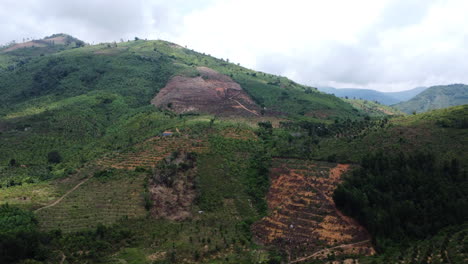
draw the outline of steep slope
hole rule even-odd
[[[434,86],[429,88],[408,101],[404,102],[394,105],[395,108],[399,109],[404,112],[409,113],[418,112],[416,113],[425,112],[431,110],[444,108],[454,106],[468,104],[468,86],[463,84],[451,84],[453,85],[439,86]]]
[[[56,151],[60,154],[64,163],[75,166],[110,151],[115,150],[157,135],[168,128],[185,125],[186,118],[175,119],[168,111],[168,106],[189,107],[187,94],[168,92],[177,80],[196,80],[201,85],[194,87],[208,93],[209,100],[203,102],[205,108],[195,114],[225,114],[231,116],[263,118],[264,117],[319,119],[330,122],[338,118],[362,119],[365,114],[339,98],[321,93],[310,87],[303,86],[281,77],[253,71],[228,62],[195,52],[165,41],[137,41],[104,44],[67,49],[50,54],[32,55],[21,64],[10,64],[4,69],[0,69],[0,129],[2,133],[0,140],[0,165],[7,165],[12,159],[25,166],[47,166],[47,154]],[[206,100],[190,85],[183,90],[190,93],[190,100]],[[162,110],[151,105],[151,101],[155,96],[160,105]],[[21,48],[14,51],[27,54],[34,48]],[[8,52],[0,54],[0,58],[13,56]],[[176,98],[178,102],[170,104],[169,98]]]

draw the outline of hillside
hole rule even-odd
[[[343,100],[349,103],[354,107],[362,111],[372,117],[378,117],[393,116],[404,115],[404,113],[390,106],[384,105],[381,104],[374,101],[363,100],[355,99],[345,99]]]
[[[409,100],[422,92],[428,88],[429,87],[419,87],[412,89],[403,91],[395,92],[386,92],[385,94],[397,99],[401,102]]]
[[[435,109],[439,109],[454,106],[468,104],[468,86],[463,84],[452,84],[454,85],[441,86],[437,86],[431,87],[419,94],[413,98],[411,100],[394,105],[394,107],[406,113],[419,113],[424,112]]]
[[[78,39],[66,34],[56,34],[37,40],[25,41],[21,43],[14,42],[2,47],[0,45],[0,69],[6,69],[11,70],[28,62],[33,57],[42,56],[59,52],[68,49],[79,47],[83,47],[85,43]]]
[[[199,111],[175,112],[186,115],[197,115],[210,114],[218,116],[234,114],[241,116],[248,115],[261,119],[276,118],[294,118],[319,119],[330,122],[337,118],[363,118],[365,114],[338,98],[318,92],[313,88],[300,85],[285,78],[249,70],[231,63],[192,51],[168,42],[139,40],[130,42],[102,44],[93,46],[75,47],[44,56],[32,56],[24,63],[0,71],[0,128],[3,134],[0,140],[1,164],[6,165],[12,158],[23,164],[46,166],[48,152],[58,151],[66,162],[75,165],[94,158],[108,151],[117,149],[155,134],[154,128],[158,127],[160,132],[185,120],[161,121],[169,118],[169,114],[160,111],[149,103],[154,99],[158,107],[168,110],[168,106],[191,108],[200,108],[194,100],[202,99],[202,103],[212,108]],[[191,97],[181,96],[180,89],[194,92],[189,84],[185,89],[170,80],[191,80],[191,78],[212,86],[198,92]],[[198,71],[203,66],[206,72],[218,72],[217,78],[229,81],[228,86],[235,88],[226,90],[223,99],[216,99],[224,92],[211,89],[218,84]],[[30,54],[28,47],[14,50],[19,54]],[[177,93],[163,95],[169,87]],[[228,104],[223,108],[216,108],[222,101]],[[1,52],[0,57],[11,55]],[[142,126],[138,133],[132,132]],[[159,97],[164,104],[158,104]],[[160,122],[166,122],[162,128]]]
[[[387,153],[397,153],[402,150],[410,152],[422,152],[433,153],[445,160],[449,160],[453,158],[459,158],[466,167],[468,160],[468,155],[464,147],[468,142],[468,118],[468,106],[464,105],[443,109],[435,110],[415,115],[409,115],[391,119],[387,122],[380,122],[366,126],[355,135],[343,136],[339,138],[332,138],[324,140],[320,143],[320,148],[317,152],[317,156],[321,156],[325,158],[329,156],[335,156],[340,160],[345,160],[357,162],[368,154],[381,151]]]
[[[463,218],[458,207],[466,199],[464,175],[468,159],[464,146],[468,145],[466,105],[414,115],[403,115],[395,109],[367,100],[341,99],[281,77],[247,69],[235,64],[187,49],[169,42],[140,40],[94,45],[76,45],[56,40],[67,35],[53,35],[45,47],[21,46],[0,54],[0,93],[0,263],[314,263],[373,263],[428,251],[428,243],[447,251],[441,258],[463,259],[464,254],[455,241],[465,241],[463,225],[447,227]],[[405,176],[394,160],[392,169],[378,175],[390,175],[398,197],[387,195],[383,178],[370,176],[368,181],[358,181],[374,173],[365,158],[383,153],[392,157],[404,151],[409,157],[418,151],[431,153],[438,165],[432,174],[405,159],[411,178],[406,188],[398,185]],[[407,205],[400,196],[418,205],[420,210],[409,207],[414,219],[436,219],[444,211],[443,221],[418,229],[428,234],[411,234],[411,221],[401,229],[395,228],[402,217],[389,224],[402,237],[402,241],[392,240],[391,232],[379,232],[383,221],[365,222],[385,217],[385,203],[391,203],[396,217],[403,216]],[[362,201],[370,187],[377,194],[376,209],[365,203],[356,208],[335,197],[337,193],[354,198],[345,201]],[[436,175],[435,179],[419,186],[419,180]],[[350,188],[349,181],[358,176],[356,190]],[[411,242],[408,252],[394,254]],[[444,169],[455,171],[445,178]],[[460,200],[447,205],[452,196]],[[439,196],[431,195],[431,189],[440,192]],[[441,237],[450,236],[441,246]],[[361,167],[369,170],[359,175]]]

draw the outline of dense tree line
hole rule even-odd
[[[461,224],[468,219],[468,192],[468,184],[466,171],[462,170],[458,161],[444,162],[437,161],[433,154],[427,154],[419,153],[407,155],[402,153],[393,155],[379,153],[362,159],[362,167],[354,171],[336,190],[334,194],[334,199],[337,206],[347,214],[355,218],[367,228],[376,240],[376,244],[381,249],[392,242],[400,242],[412,239],[424,239],[446,226]]]
[[[5,204],[5,205],[0,206],[0,263],[13,263],[19,260],[29,258],[37,257],[41,258],[40,239],[40,234],[37,230],[38,223],[32,212],[22,210]]]

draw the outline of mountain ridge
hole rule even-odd
[[[406,113],[417,113],[454,106],[468,104],[468,85],[460,84],[452,84],[450,85],[445,85],[433,86],[427,89],[410,100],[393,105],[396,108]]]
[[[408,100],[420,93],[428,88],[425,87],[419,87],[408,90],[397,92],[382,92],[375,90],[369,89],[347,88],[320,87],[318,88],[320,91],[328,93],[333,94],[339,97],[347,97],[351,99],[359,99],[375,101],[387,105],[392,105],[404,101]]]

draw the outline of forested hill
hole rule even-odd
[[[453,85],[439,86],[434,86],[429,88],[408,101],[399,103],[393,106],[396,108],[406,113],[411,113],[418,112],[416,113],[425,112],[431,110],[444,108],[454,106],[468,104],[468,86],[463,84],[451,84]]]
[[[156,132],[150,128],[155,126],[162,130],[159,109],[149,103],[174,77],[214,84],[229,79],[228,85],[239,85],[255,109],[251,110],[241,99],[231,99],[233,95],[225,95],[232,107],[258,118],[295,118],[328,122],[347,119],[363,119],[367,114],[337,97],[319,92],[314,88],[301,85],[286,78],[250,70],[225,60],[199,53],[165,41],[149,41],[137,39],[128,42],[88,45],[67,35],[58,34],[36,42],[44,45],[11,45],[0,50],[0,133],[0,165],[6,165],[12,158],[28,164],[47,164],[47,154],[53,151],[60,152],[64,160],[74,163],[91,159],[102,153],[143,140]],[[210,99],[217,96],[218,91],[200,103],[207,105],[217,104]],[[195,98],[187,98],[188,103],[203,97],[202,93]],[[184,101],[184,96],[175,93],[172,97]],[[183,114],[202,115],[207,113],[194,111]],[[230,114],[219,111],[216,115]],[[173,104],[168,102],[165,109]]]
[[[0,114],[23,115],[34,108],[36,112],[54,103],[63,105],[65,100],[88,94],[105,93],[109,96],[122,96],[122,100],[133,107],[145,106],[174,75],[189,77],[200,76],[196,68],[203,66],[228,76],[240,85],[258,105],[270,113],[277,115],[305,116],[319,118],[352,117],[361,114],[349,104],[333,96],[320,93],[314,88],[300,85],[286,78],[249,70],[228,61],[199,53],[165,41],[147,41],[138,39],[134,41],[83,46],[82,42],[77,41],[66,35],[57,35],[63,37],[62,43],[52,42],[50,38],[33,42],[39,44],[23,43],[3,48],[0,52],[0,90],[2,94]]]

